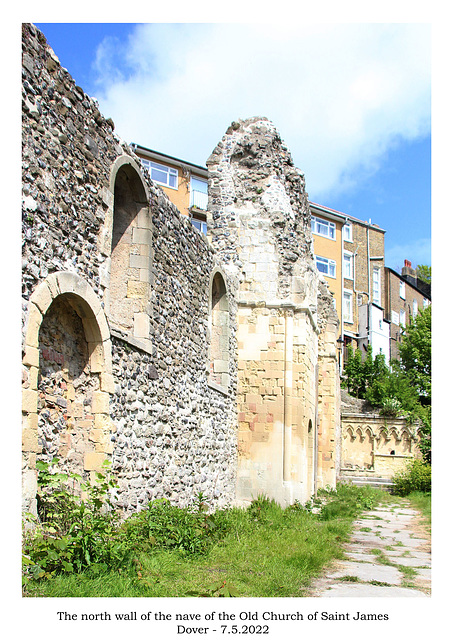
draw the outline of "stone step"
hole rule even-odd
[[[380,488],[384,490],[390,491],[394,485],[394,482],[390,479],[380,477],[376,478],[365,476],[340,476],[339,479],[340,482],[348,482],[356,486],[370,486],[376,488]]]

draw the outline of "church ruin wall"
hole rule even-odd
[[[33,510],[36,490],[36,461],[58,453],[62,467],[71,460],[87,477],[109,458],[119,483],[119,505],[125,510],[136,510],[155,497],[167,497],[177,504],[188,504],[200,490],[219,507],[234,498],[236,474],[236,416],[233,398],[236,392],[235,319],[236,306],[225,275],[229,318],[227,386],[209,385],[209,314],[211,277],[217,265],[214,253],[205,240],[154,185],[129,148],[114,132],[114,124],[100,114],[96,101],[88,97],[61,65],[41,34],[33,25],[23,25],[23,257],[23,434],[24,508]],[[121,209],[127,212],[116,226],[117,236],[123,239],[121,258],[116,259],[111,250],[121,199],[130,187],[131,201]],[[122,259],[128,262],[123,278],[128,280],[125,293],[121,290],[119,273]]]

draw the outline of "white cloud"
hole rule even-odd
[[[399,270],[403,267],[405,259],[411,261],[413,268],[421,264],[432,265],[431,258],[432,251],[430,238],[421,238],[405,244],[400,243],[390,246],[385,246],[385,264],[390,267],[396,270]]]
[[[118,132],[123,138],[199,164],[204,163],[232,120],[258,115],[269,117],[277,127],[292,153],[295,163],[306,175],[308,193],[317,197],[350,187],[364,175],[375,170],[384,151],[398,139],[410,140],[430,133],[430,33],[427,24],[331,24],[327,25],[209,24],[183,24],[140,24],[126,43],[103,42],[97,54],[98,96],[103,114],[113,117]]]

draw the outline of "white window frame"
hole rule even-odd
[[[373,268],[372,291],[372,299],[375,304],[381,305],[381,269],[377,267]]]
[[[315,255],[316,266],[319,272],[328,277],[332,278],[336,278],[336,261],[321,256]],[[319,268],[319,263],[327,267],[327,272],[323,271]]]
[[[401,309],[399,313],[399,321],[401,326],[406,326],[406,311]]]
[[[413,317],[415,318],[417,316],[418,312],[418,303],[417,299],[413,299]]]
[[[399,326],[399,314],[395,311],[391,311],[391,320],[392,324]]]
[[[353,253],[348,251],[343,251],[343,277],[354,281],[354,266]]]
[[[198,231],[204,235],[207,235],[207,221],[196,218],[191,218],[191,223]]]
[[[332,240],[336,240],[336,224],[333,222],[315,216],[311,216],[311,229],[313,234],[321,236]]]
[[[194,206],[199,209],[203,210],[207,210],[208,196],[208,181],[197,176],[191,174],[190,181],[190,207]],[[196,188],[196,183],[199,183],[199,186],[203,185],[203,189]]]
[[[353,319],[353,291],[344,288],[343,293],[343,309],[342,313],[343,317],[343,321],[347,323],[353,324],[354,320]],[[349,313],[345,312],[349,311]]]
[[[343,229],[343,237],[344,241],[348,242],[352,242],[353,240],[353,228],[350,222],[344,224]]]
[[[399,294],[401,299],[405,300],[406,298],[406,289],[405,282],[401,280],[400,279]]]
[[[143,166],[147,168],[152,180],[157,183],[167,187],[171,189],[178,190],[178,171],[176,168],[165,165],[160,164],[153,161],[141,158],[141,162]],[[153,170],[166,174],[166,181],[155,177],[155,173],[153,176]]]

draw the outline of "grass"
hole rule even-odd
[[[417,509],[421,512],[424,523],[431,532],[431,493],[415,492],[411,492],[407,497],[413,508]]]
[[[231,592],[240,597],[299,597],[307,594],[310,584],[330,562],[343,557],[343,544],[349,539],[353,521],[364,509],[374,507],[380,498],[379,490],[346,486],[338,486],[337,491],[326,491],[320,497],[320,513],[313,513],[309,504],[307,508],[296,505],[284,509],[272,501],[262,498],[256,499],[247,510],[235,509],[213,514],[213,520],[222,525],[221,534],[215,538],[198,553],[190,553],[180,548],[168,548],[163,544],[142,544],[136,530],[142,532],[144,517],[139,516],[128,524],[128,535],[134,535],[135,553],[134,563],[114,568],[105,567],[96,574],[96,567],[88,568],[80,573],[62,573],[46,579],[28,581],[23,595],[30,597],[178,597],[227,595]],[[178,517],[176,508],[168,510],[172,518]]]

